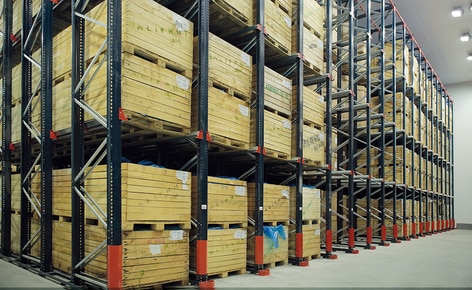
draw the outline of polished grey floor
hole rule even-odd
[[[244,289],[253,288],[314,288],[318,287],[329,288],[333,287],[344,288],[355,287],[364,288],[368,287],[379,288],[389,287],[396,288],[401,287],[444,288],[459,287],[472,288],[472,230],[456,230],[385,247],[379,247],[375,250],[360,250],[360,254],[354,255],[337,251],[338,260],[311,260],[309,267],[284,266],[272,268],[270,277],[261,277],[251,274],[237,275],[215,280],[216,289],[240,288]],[[48,289],[61,286],[55,283],[10,263],[0,259],[0,288],[37,288]]]

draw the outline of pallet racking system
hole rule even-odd
[[[296,265],[307,266],[303,253],[302,193],[305,182],[325,191],[326,225],[325,258],[336,258],[333,252],[340,249],[357,254],[356,245],[375,250],[374,244],[383,245],[454,228],[454,197],[453,102],[431,65],[391,1],[377,0],[352,0],[318,1],[326,12],[324,53],[326,72],[313,73],[305,68],[303,23],[304,1],[298,0],[294,13],[297,41],[295,54],[280,52],[265,28],[265,0],[255,0],[255,25],[227,24],[231,33],[223,33],[211,25],[209,0],[185,1],[185,5],[169,0],[157,1],[193,21],[198,32],[198,71],[195,80],[198,87],[198,131],[187,135],[155,134],[146,145],[158,142],[159,159],[175,161],[179,170],[193,170],[197,177],[197,215],[192,221],[196,229],[196,269],[191,270],[193,280],[201,286],[212,286],[207,267],[208,248],[208,174],[230,174],[255,181],[255,219],[249,221],[254,227],[254,259],[247,268],[260,275],[271,274],[264,260],[264,181],[287,185],[295,181],[296,195],[295,238],[296,256],[290,261]],[[121,176],[122,153],[141,148],[135,143],[122,145],[124,135],[133,135],[121,106],[122,2],[107,0],[107,24],[87,16],[87,12],[100,1],[41,1],[37,11],[38,1],[22,0],[22,34],[12,30],[13,1],[3,1],[2,102],[2,201],[1,252],[4,257],[11,257],[12,170],[16,164],[21,172],[21,218],[20,253],[11,259],[52,277],[59,273],[53,266],[53,168],[71,166],[71,273],[60,273],[61,283],[73,285],[89,284],[100,287],[123,287],[122,266],[123,258]],[[254,98],[251,107],[255,113],[255,145],[248,150],[223,150],[212,142],[208,123],[209,35],[212,30],[253,57],[255,66]],[[264,124],[265,111],[264,84],[266,64],[294,82],[296,104],[291,123],[295,127],[296,155],[289,158],[274,158],[266,154]],[[71,24],[72,43],[71,76],[71,130],[53,132],[53,36]],[[303,145],[304,105],[303,86],[315,86],[317,92],[325,96],[326,164],[311,165],[305,162]],[[106,211],[94,210],[99,224],[106,228],[106,239],[86,254],[86,209],[97,203],[83,187],[91,171],[100,163],[107,163]],[[84,94],[94,77],[93,66],[107,65],[107,111],[103,116],[85,101]],[[21,144],[12,144],[12,65],[22,63],[21,94]],[[107,37],[90,61],[85,59],[85,33],[89,22],[106,27]],[[84,268],[104,251],[108,252],[107,280],[87,273]],[[184,154],[165,154],[176,145],[183,147]],[[52,153],[65,146],[71,150],[60,157]],[[40,123],[33,121],[36,106],[40,107]],[[39,256],[30,254],[35,245],[40,245]],[[39,62],[33,54],[38,48],[41,54]],[[85,113],[93,115],[93,121],[85,121]],[[336,197],[337,205],[332,209],[332,197]],[[106,47],[108,57],[100,58]],[[332,215],[338,218],[335,226],[332,222]],[[337,139],[337,146],[333,148],[333,138]],[[392,208],[385,206],[391,199]],[[338,164],[332,164],[334,154]],[[411,221],[411,235],[407,230]],[[39,227],[33,225],[37,218]],[[39,177],[40,187],[35,186]]]

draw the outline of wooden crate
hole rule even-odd
[[[302,97],[303,95],[303,118],[304,122],[309,124],[313,124],[319,127],[322,127],[324,123],[325,111],[325,104],[324,97],[317,93],[313,90],[303,85]],[[297,112],[297,91],[296,86],[292,86],[292,111]]]
[[[274,267],[278,265],[286,265],[288,262],[288,244],[289,240],[288,231],[288,226],[283,226],[285,233],[286,239],[283,239],[279,234],[278,239],[278,248],[276,248],[274,243],[265,233],[263,240],[264,240],[263,247],[263,264],[269,267]],[[249,263],[253,262],[254,260],[255,239],[253,235],[247,239],[248,243],[247,250],[247,258]],[[248,233],[253,233],[255,229],[251,225],[248,228]]]
[[[278,185],[264,183],[263,188],[264,201],[263,206],[264,209],[263,214],[263,221],[283,221],[288,222],[289,218],[289,194],[290,194],[288,186]],[[248,216],[255,219],[257,211],[255,206],[256,200],[255,196],[256,194],[256,187],[255,183],[248,183],[247,187],[248,191]]]
[[[249,149],[250,124],[250,113],[249,104],[245,101],[233,96],[222,90],[213,87],[209,87],[208,104],[208,129],[214,142],[233,147],[243,149]],[[192,124],[191,131],[198,131],[198,90],[193,90],[192,101]]]
[[[327,209],[326,211],[326,193],[325,191],[321,191],[321,215],[322,219],[320,224],[321,232],[321,238],[324,242],[326,239],[326,224],[325,222]],[[333,193],[331,200],[331,208],[332,206],[331,217],[332,223],[333,241],[337,237],[336,233],[337,225],[337,216],[335,213],[337,209],[337,196]]]
[[[321,233],[319,221],[317,223],[313,223],[307,224],[302,225],[303,239],[303,251],[302,255],[306,260],[310,260],[316,258],[320,258],[320,251]],[[290,225],[289,244],[289,257],[296,257],[296,239],[295,241],[296,225]]]
[[[320,201],[321,203],[320,193],[320,189],[314,188],[315,187],[304,186],[302,193],[302,220],[319,220],[321,213],[321,208]],[[290,217],[295,220],[296,217],[296,186],[291,186],[290,189]]]
[[[214,177],[208,176],[208,223],[213,224],[247,224],[247,181],[235,180],[227,178]],[[192,176],[192,216],[197,217],[197,201],[198,195],[197,188],[197,176]]]
[[[126,0],[122,2],[122,50],[126,52],[151,58],[159,59],[167,64],[166,65],[174,70],[188,71],[191,73],[193,61],[193,23],[183,17],[163,6],[151,0],[137,1]],[[106,36],[106,28],[98,24],[88,21],[86,29],[86,40],[89,49],[86,52],[85,59],[90,59],[95,55]],[[92,18],[107,24],[107,3],[103,2],[91,10],[87,15]]]
[[[207,248],[208,254],[207,271],[209,276],[227,277],[228,274],[236,272],[241,274],[246,272],[246,259],[247,237],[247,228],[232,228],[228,229],[218,228],[209,228],[208,233],[208,244]],[[190,268],[196,269],[196,243],[192,243],[190,247]]]
[[[289,119],[264,109],[264,144],[268,155],[274,157],[282,159],[286,159],[290,158],[291,152],[291,123]],[[256,141],[256,122],[254,109],[251,112],[251,126],[250,147],[254,147],[257,146]]]
[[[292,12],[292,6],[290,1],[283,1],[275,0],[275,3],[270,0],[265,0],[264,4],[265,8],[264,12],[265,14],[265,26],[267,30],[267,36],[266,40],[282,52],[287,55],[290,53],[291,47],[291,34]],[[256,15],[256,12],[253,13]]]
[[[303,156],[307,164],[321,165],[325,163],[325,149],[326,145],[325,134],[323,129],[307,125],[303,125]],[[292,156],[297,156],[297,135],[296,137],[297,131],[296,126],[292,126]]]
[[[209,57],[208,61],[209,69],[209,79],[216,87],[225,89],[233,95],[237,96],[242,99],[249,99],[252,94],[252,57],[248,54],[215,35],[210,33],[209,38],[209,49],[208,53]],[[196,63],[198,60],[198,36],[194,38],[194,57]],[[194,72],[194,79],[197,75],[197,69]]]
[[[264,67],[264,106],[270,110],[276,112],[280,115],[284,116],[289,119],[291,118],[292,102],[291,96],[292,94],[292,81],[273,70],[267,67]],[[253,71],[252,86],[255,90],[257,84],[256,81],[256,67],[253,67]],[[254,96],[253,101],[254,101],[256,96]]]
[[[317,0],[306,0],[302,2],[304,3],[303,10],[303,19],[304,27],[308,28],[311,31],[319,37],[324,37],[324,22],[326,15],[324,7],[318,4]],[[293,1],[292,11],[296,11],[296,5]]]
[[[20,244],[21,222],[21,215],[19,211],[16,211],[11,213],[11,249],[12,253],[16,254],[20,254],[21,245]],[[31,219],[31,237],[40,229],[40,221],[37,215],[33,215]],[[41,244],[40,235],[31,248],[30,253],[33,256],[39,258],[40,256]]]
[[[306,27],[303,27],[303,49],[304,63],[310,70],[320,74],[324,71],[324,61],[323,57],[324,53],[324,45],[322,39],[316,35]],[[292,25],[292,42],[291,53],[296,55],[299,51],[297,45],[297,41],[298,37],[296,25]]]
[[[254,19],[253,0],[214,0],[210,2],[210,9],[211,17],[210,15],[211,23],[214,25],[220,24],[220,20],[224,21],[228,17],[234,18],[237,22],[244,23],[246,27],[254,24],[253,19]],[[215,20],[217,21],[215,24]]]

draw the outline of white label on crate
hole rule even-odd
[[[263,207],[261,205],[259,208],[259,211],[263,211]]]
[[[251,63],[249,55],[243,52],[241,54],[241,59],[248,67],[252,64]]]
[[[240,196],[244,196],[246,195],[246,191],[245,187],[241,186],[237,186],[236,185],[235,190],[236,195]]]
[[[242,230],[236,230],[234,233],[234,238],[239,239],[244,239],[248,236],[247,235],[246,231]]]
[[[319,96],[319,101],[320,103],[324,103],[324,97],[323,96]]]
[[[179,31],[188,31],[189,29],[189,27],[188,20],[176,14],[173,14],[173,20],[176,26],[176,29]]]
[[[314,233],[314,235],[320,235],[320,229],[316,229]]]
[[[286,16],[285,19],[286,25],[289,27],[291,27],[291,23],[292,21],[290,17]]]
[[[282,123],[283,127],[288,128],[286,129],[291,129],[291,123],[287,120],[283,120]]]
[[[319,39],[317,39],[316,42],[316,46],[319,48],[323,48],[323,42]]]
[[[182,189],[187,190],[188,190],[188,185],[186,184],[189,176],[189,172],[181,171],[177,171],[176,174],[176,178],[182,181]]]
[[[286,79],[283,79],[282,81],[282,85],[288,89],[291,89],[291,85],[292,85],[290,81]]]
[[[185,77],[181,75],[177,75],[176,78],[176,80],[178,87],[184,90],[188,90],[190,85],[190,81]]]
[[[282,190],[281,193],[282,196],[286,198],[289,198],[289,191],[287,190]]]
[[[153,255],[160,255],[161,253],[161,245],[151,245],[149,246],[150,250],[150,254]]]
[[[202,204],[201,207],[202,210],[206,210],[207,209],[207,205],[206,204]]]
[[[321,198],[320,195],[320,191],[318,190],[316,190],[314,194],[316,198]]]
[[[299,207],[299,211],[303,211],[303,208],[301,207]]]
[[[244,116],[248,117],[249,115],[249,108],[240,104],[239,107],[240,113]]]
[[[176,241],[181,240],[183,240],[184,231],[182,230],[175,230],[170,232],[170,240]]]
[[[324,141],[324,134],[323,133],[319,133],[318,136],[320,141]]]

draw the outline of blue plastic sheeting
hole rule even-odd
[[[279,235],[284,241],[286,238],[285,231],[283,225],[279,225],[277,226],[263,226],[263,231],[266,236],[269,237],[274,244],[274,248],[278,249],[277,248],[279,247],[278,243],[278,239]]]
[[[138,162],[139,165],[149,166],[157,168],[166,168],[162,166],[156,164],[151,161],[145,159]]]

